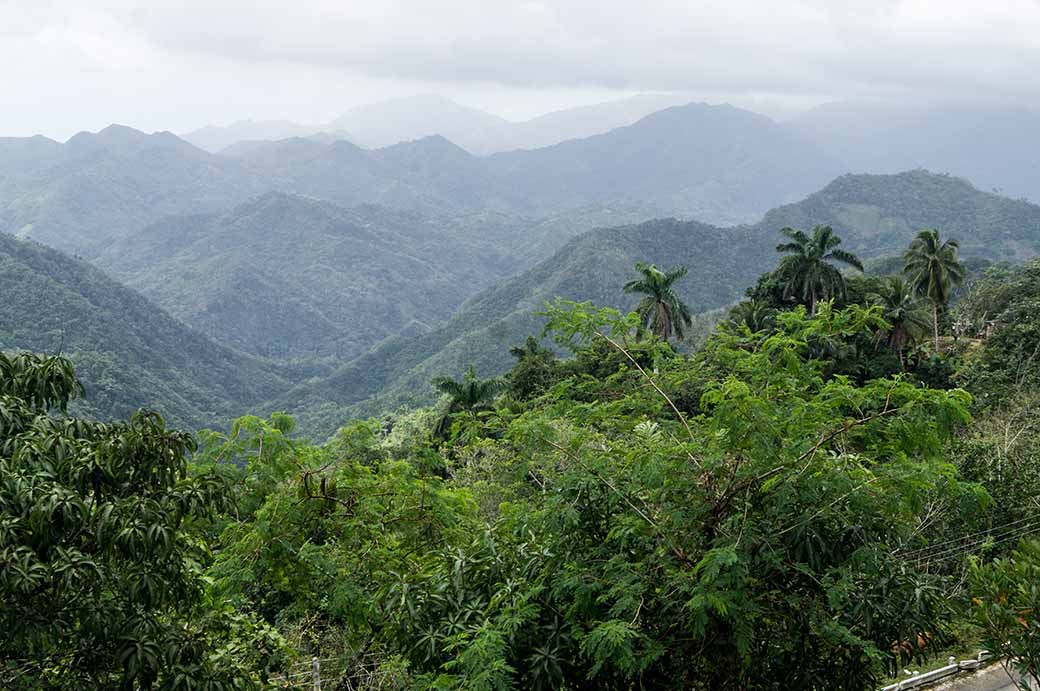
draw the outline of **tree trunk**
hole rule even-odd
[[[939,354],[939,337],[938,314],[938,303],[933,300],[933,323],[934,337],[935,353]]]

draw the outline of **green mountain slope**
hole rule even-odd
[[[726,105],[689,104],[665,109],[647,116],[632,125],[584,139],[572,140],[541,149],[495,154],[487,162],[496,177],[508,183],[505,199],[528,214],[578,203],[592,204],[612,200],[638,201],[659,209],[658,215],[677,215],[714,223],[734,223],[754,219],[769,208],[802,197],[840,173],[842,168],[808,141],[766,117]]]
[[[59,350],[71,357],[87,388],[85,406],[89,412],[103,418],[124,418],[141,406],[162,411],[174,424],[190,428],[213,425],[253,409],[286,388],[285,380],[268,365],[218,345],[181,324],[140,295],[108,278],[98,269],[41,245],[0,233],[0,349],[55,353]]]
[[[345,209],[323,201],[271,192],[225,213],[168,218],[106,248],[96,262],[118,279],[147,296],[182,321],[225,344],[246,352],[274,358],[331,357],[341,360],[356,357],[391,335],[426,332],[446,320],[468,297],[549,255],[572,235],[610,217],[639,218],[643,212],[631,209],[584,209],[579,216],[563,215],[535,222],[490,212],[430,216],[373,205]]]
[[[505,369],[509,364],[507,348],[540,329],[540,320],[532,314],[555,295],[628,309],[633,301],[619,289],[637,261],[655,262],[663,266],[687,265],[690,273],[677,287],[694,312],[710,310],[736,301],[759,274],[775,266],[778,229],[788,224],[807,229],[816,224],[830,224],[846,240],[844,246],[867,259],[900,252],[921,227],[939,227],[945,236],[960,239],[964,255],[1021,261],[1040,252],[1040,207],[979,191],[962,179],[920,171],[888,176],[844,176],[802,201],[770,211],[759,224],[724,229],[693,222],[662,220],[631,226],[594,230],[573,239],[553,256],[529,270],[472,298],[446,325],[418,338],[391,340],[320,382],[295,388],[281,403],[318,419],[330,419],[333,410],[368,413],[406,401],[430,399],[429,379],[436,374],[458,374],[472,361],[485,376]]]

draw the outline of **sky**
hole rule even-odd
[[[44,135],[59,139],[116,122],[147,130],[188,131],[207,124],[227,124],[238,119],[286,119],[308,124],[326,123],[353,106],[393,97],[435,93],[516,121],[557,109],[647,92],[681,93],[699,101],[728,102],[779,117],[826,101],[981,102],[1040,107],[1040,0],[727,0],[716,2],[693,0],[281,0],[150,0],[0,0],[0,136]]]

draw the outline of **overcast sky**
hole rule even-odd
[[[0,135],[42,134],[58,138],[117,122],[148,130],[186,131],[206,124],[226,124],[237,119],[289,119],[309,124],[329,121],[351,106],[395,96],[435,92],[512,119],[639,92],[682,92],[712,102],[726,101],[779,114],[790,108],[843,99],[962,100],[1040,106],[1040,0],[921,1],[869,0],[638,0],[178,0],[0,0]]]

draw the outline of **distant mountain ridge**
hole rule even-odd
[[[166,216],[221,212],[265,192],[276,191],[318,198],[347,207],[368,203],[429,214],[451,214],[486,211],[538,219],[592,206],[620,205],[645,208],[650,216],[678,215],[722,224],[752,220],[772,206],[799,198],[832,178],[837,165],[812,146],[765,117],[731,107],[692,104],[670,108],[604,134],[537,149],[475,157],[443,137],[435,136],[368,151],[349,142],[294,138],[253,147],[238,157],[211,155],[167,133],[146,134],[114,125],[97,134],[79,134],[64,145],[41,140],[0,140],[0,231],[33,238],[65,251],[93,257],[109,243],[126,238]],[[31,167],[9,162],[34,156],[39,157]]]
[[[332,121],[321,125],[305,125],[284,121],[239,121],[223,127],[208,126],[182,135],[183,139],[211,153],[224,152],[232,153],[240,142],[265,140],[269,141],[331,133],[367,149],[381,148],[403,142],[435,135],[444,136],[475,156],[504,151],[549,146],[568,139],[587,137],[634,123],[642,117],[663,108],[685,103],[690,100],[679,95],[643,94],[607,102],[559,110],[523,121],[510,121],[474,108],[470,108],[438,95],[422,95],[392,99],[353,108]]]
[[[1010,197],[1025,197],[1040,203],[1040,166],[1036,165],[1035,142],[1040,141],[1040,109],[994,105],[969,106],[954,104],[928,105],[901,102],[897,104],[844,102],[825,104],[793,118],[786,126],[797,132],[843,163],[846,172],[869,173],[891,173],[914,168],[926,168],[966,177],[983,189],[996,189]]]

